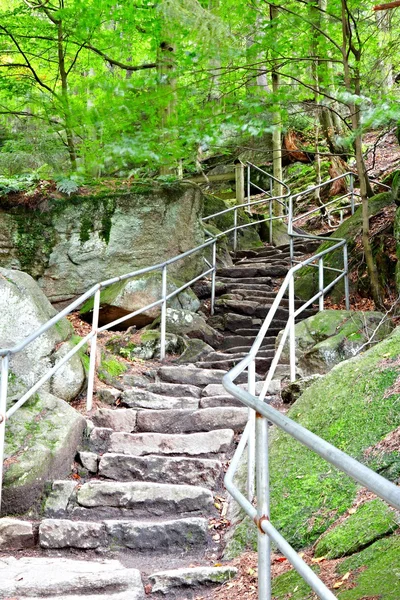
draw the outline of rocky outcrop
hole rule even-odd
[[[12,348],[38,329],[57,314],[35,281],[28,274],[18,271],[0,268],[0,313],[2,317],[0,321],[0,348]],[[24,350],[10,357],[9,398],[10,402],[20,397],[24,391],[30,387],[73,347],[71,339],[73,330],[67,319],[63,319],[31,343]],[[78,394],[85,382],[85,374],[79,356],[75,355],[71,362],[60,368],[51,381],[42,388],[65,400],[70,400]]]
[[[332,369],[335,365],[356,355],[363,349],[367,349],[387,337],[394,328],[393,322],[382,313],[376,312],[364,312],[337,310],[326,310],[308,318],[295,325],[296,351],[297,365],[306,376],[325,373]],[[289,363],[289,346],[287,341],[281,356],[281,363]],[[277,346],[281,338],[281,333],[276,342]]]
[[[52,303],[64,303],[86,291],[94,283],[161,262],[194,247],[203,241],[204,233],[200,221],[202,209],[202,194],[198,188],[187,184],[162,186],[138,185],[116,191],[107,190],[96,194],[71,197],[67,200],[55,197],[42,199],[35,209],[13,204],[11,197],[2,200],[0,210],[0,239],[1,245],[0,266],[16,268],[26,271],[34,277]],[[203,269],[202,256],[195,255],[170,267],[168,272],[180,280],[186,280]]]

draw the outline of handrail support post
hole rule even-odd
[[[4,450],[5,442],[6,411],[8,386],[9,364],[9,355],[7,354],[1,358],[1,370],[0,393],[0,516],[1,514],[2,489],[3,473]]]
[[[92,322],[92,331],[94,334],[91,340],[90,349],[90,357],[87,392],[86,410],[88,412],[92,411],[93,403],[94,383],[97,358],[97,333],[99,321],[100,299],[101,291],[100,293],[100,287],[95,293],[94,300]]]
[[[347,243],[345,243],[343,247],[343,251],[344,273],[344,278],[345,296],[345,300],[346,310],[350,310],[349,278],[348,273],[348,250]]]
[[[212,266],[213,270],[211,278],[211,292],[210,315],[214,315],[215,306],[216,286],[216,270],[217,248],[217,244],[216,239],[212,246]]]
[[[248,462],[247,477],[247,497],[250,502],[252,502],[255,495],[255,425],[256,427],[255,412],[252,408],[248,408],[249,434],[247,445],[247,458]],[[248,392],[253,395],[255,395],[255,379],[256,375],[255,364],[254,360],[248,364]]]
[[[323,311],[324,309],[324,262],[323,257],[321,257],[318,262],[319,280],[319,290],[320,294],[319,301],[319,311]]]
[[[271,546],[269,536],[264,533],[260,526],[263,520],[269,520],[270,511],[269,484],[268,429],[268,420],[259,413],[256,413],[256,481],[257,503],[258,539],[258,596],[259,600],[271,600]]]
[[[289,283],[289,343],[290,365],[290,380],[291,382],[295,381],[296,377],[296,359],[295,336],[295,308],[294,285],[294,274],[292,274]]]
[[[160,360],[164,360],[166,355],[166,323],[167,295],[167,265],[164,265],[162,269],[162,288],[161,292],[162,296],[161,315],[160,334]]]

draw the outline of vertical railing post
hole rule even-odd
[[[8,376],[9,356],[6,355],[1,358],[1,370],[0,393],[0,516],[1,514],[2,489],[3,473],[4,452],[5,438],[6,414],[8,383]]]
[[[294,263],[294,250],[293,227],[293,201],[292,196],[289,197],[288,210],[288,230],[290,250],[290,267],[293,267]]]
[[[235,176],[236,198],[236,204],[240,205],[244,204],[244,164],[239,161],[235,165]]]
[[[213,267],[211,282],[211,296],[210,315],[214,315],[215,304],[216,286],[216,270],[217,248],[217,239],[215,239],[212,248],[212,269]]]
[[[273,218],[272,205],[272,200],[270,200],[269,205],[269,242],[272,246],[273,236],[273,223],[272,216]]]
[[[247,197],[248,209],[250,212],[250,188],[251,184],[250,180],[251,170],[250,163],[247,163]]]
[[[266,418],[257,412],[256,417],[256,481],[257,503],[258,531],[258,596],[259,600],[271,600],[271,578],[270,539],[261,529],[262,521],[269,519],[269,481],[268,446],[268,423]]]
[[[353,215],[355,210],[354,203],[354,174],[352,173],[350,173],[350,191],[351,197],[350,195],[351,209],[351,214]]]
[[[250,502],[252,502],[255,495],[255,411],[249,407],[248,412],[248,419],[250,424],[250,428],[247,446],[248,471],[247,476],[247,497]],[[255,395],[255,379],[256,375],[255,366],[255,360],[252,360],[248,366],[248,392],[253,395]]]
[[[323,311],[324,309],[324,261],[322,256],[318,261],[319,283],[319,291],[320,295],[319,300],[319,311]]]
[[[272,199],[273,196],[273,181],[270,175],[269,177],[269,181],[270,195]]]
[[[160,337],[160,359],[163,360],[165,359],[166,351],[166,316],[167,302],[166,298],[167,294],[167,265],[164,265],[162,269],[162,299],[161,314]]]
[[[234,214],[234,234],[233,249],[235,253],[237,249],[237,210],[235,207]]]
[[[90,359],[88,379],[86,408],[88,412],[92,410],[93,402],[94,382],[97,358],[97,334],[99,318],[100,300],[100,288],[95,292],[92,321],[92,329],[93,337],[91,338],[90,353]]]
[[[349,288],[348,266],[348,252],[347,243],[345,243],[343,247],[344,277],[345,296],[345,300],[346,310],[350,310]]]
[[[292,274],[289,283],[289,345],[290,367],[290,380],[291,382],[295,381],[296,377],[296,360],[295,337],[295,319],[294,315],[295,311],[294,283],[294,274]]]

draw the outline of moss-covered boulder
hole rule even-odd
[[[350,266],[358,261],[362,260],[362,246],[356,252],[356,245],[362,231],[362,208],[359,207],[353,216],[345,220],[337,229],[333,235],[334,238],[347,240],[349,256],[351,262]],[[318,270],[316,267],[306,266],[297,273],[295,284],[295,289],[297,296],[303,299],[308,299],[318,292]],[[369,200],[369,214],[371,218],[376,215],[386,207],[394,204],[391,192],[386,192],[377,195]],[[325,266],[337,269],[343,269],[343,250],[340,248],[325,256],[324,261]],[[344,291],[344,285],[342,279],[337,285],[331,294],[334,298],[343,296]],[[330,283],[337,276],[336,272],[325,270],[324,280],[325,284]],[[316,251],[317,252],[327,249],[333,246],[335,242],[332,240],[323,243]],[[381,261],[380,270],[382,276],[384,273],[383,262]]]
[[[365,451],[379,442],[400,425],[400,396],[398,389],[400,378],[400,328],[396,328],[389,337],[364,353],[337,365],[327,374],[311,385],[289,410],[288,416],[361,462],[368,463]],[[353,504],[358,488],[354,481],[279,429],[273,427],[270,437],[270,451],[271,521],[296,549],[303,548],[314,542]],[[245,538],[241,529],[233,533],[232,545],[236,543],[235,552],[239,553],[247,546],[253,545],[257,535],[256,528],[247,527]],[[245,480],[239,483],[243,486]]]
[[[25,339],[57,314],[36,282],[27,274],[19,271],[0,268],[0,348],[12,348]],[[73,330],[68,320],[64,318],[42,335],[34,340],[23,351],[11,356],[10,365],[11,373],[9,379],[9,402],[15,401],[71,349],[73,345],[71,341]],[[80,357],[76,355],[71,362],[60,368],[50,382],[44,385],[43,389],[50,391],[62,399],[70,400],[78,394],[85,382],[85,375]]]
[[[64,478],[69,474],[72,462],[86,426],[86,420],[67,403],[46,392],[42,392],[30,400],[11,417],[6,426],[6,434],[2,512],[6,514],[20,514],[35,506],[35,502],[39,500],[47,481]]]
[[[323,535],[317,542],[315,549],[315,557],[338,558],[353,554],[369,545],[373,542],[391,533],[396,530],[399,524],[399,518],[395,511],[387,506],[381,499],[375,499],[361,505],[355,512],[351,514],[343,521]]]
[[[117,189],[85,189],[83,194],[65,198],[49,194],[38,200],[36,208],[12,202],[12,196],[0,198],[0,236],[2,243],[0,266],[23,269],[38,280],[41,287],[52,303],[64,303],[83,293],[95,283],[138,269],[156,264],[201,244],[205,240],[201,220],[203,196],[199,188],[190,184],[159,185],[139,183]],[[188,281],[203,270],[202,255],[198,253],[170,266],[169,273],[184,281]]]
[[[318,313],[300,322],[295,326],[296,348],[296,359],[298,365],[306,375],[312,375],[318,373],[326,373],[335,365],[356,355],[361,349],[370,347],[388,336],[394,327],[393,322],[380,312],[363,312],[339,310],[327,310]],[[289,363],[289,345],[287,341],[282,353],[281,363]],[[280,333],[275,344],[278,346],[282,335]]]
[[[99,323],[104,324],[109,323],[162,299],[162,277],[161,272],[152,272],[129,280],[118,282],[102,290],[100,300],[100,308]],[[191,290],[188,288],[172,298],[168,302],[169,307],[196,311],[200,306],[199,300]],[[161,306],[155,306],[125,321],[119,327],[124,328],[134,325],[140,327],[150,324],[160,314]],[[90,319],[94,301],[92,296],[81,308],[81,315]],[[181,282],[169,277],[167,281],[167,295],[181,287]]]

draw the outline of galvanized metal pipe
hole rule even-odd
[[[319,290],[320,294],[319,303],[319,310],[322,311],[324,310],[324,259],[325,258],[321,257],[318,262],[319,276]]]
[[[349,283],[348,262],[348,250],[347,243],[346,243],[343,248],[344,275],[345,296],[346,310],[350,310],[350,302]]]
[[[272,200],[270,200],[269,205],[269,242],[272,246],[273,236],[273,223],[272,204]]]
[[[296,377],[296,363],[295,340],[295,301],[294,278],[294,272],[289,281],[289,341],[290,363],[290,380],[291,382],[295,381]]]
[[[217,257],[217,248],[216,241],[215,239],[212,249],[212,267],[211,290],[211,295],[210,314],[214,316],[215,307],[216,285],[216,279]]]
[[[269,521],[270,515],[269,473],[268,456],[268,422],[260,413],[256,413],[256,477],[257,481],[256,486],[257,495],[258,553],[258,594],[260,599],[265,600],[271,600],[271,549],[269,536],[265,534],[262,525],[265,521]]]
[[[235,253],[237,249],[237,210],[235,207],[234,212],[234,234],[233,249]]]
[[[247,496],[251,503],[255,495],[255,464],[256,460],[255,457],[256,453],[255,446],[255,413],[252,409],[248,409],[248,416],[249,432],[247,444]],[[255,396],[255,381],[256,375],[255,362],[254,360],[249,363],[247,368],[248,374],[248,392]]]
[[[353,173],[350,173],[350,189],[351,207],[351,213],[353,216],[354,212],[354,177]]]
[[[97,347],[97,339],[99,319],[100,302],[101,294],[100,289],[98,289],[95,294],[94,299],[94,303],[92,319],[92,334],[90,354],[90,359],[88,379],[87,396],[86,408],[88,412],[92,410],[93,402],[94,380],[95,376]]]
[[[167,265],[164,265],[162,272],[162,287],[161,292],[162,298],[161,313],[160,336],[160,359],[163,360],[165,359],[166,351],[166,323],[167,295]]]
[[[3,475],[4,454],[5,436],[6,417],[7,403],[8,381],[9,368],[9,355],[1,356],[1,370],[0,393],[0,516],[1,514],[2,487]]]

